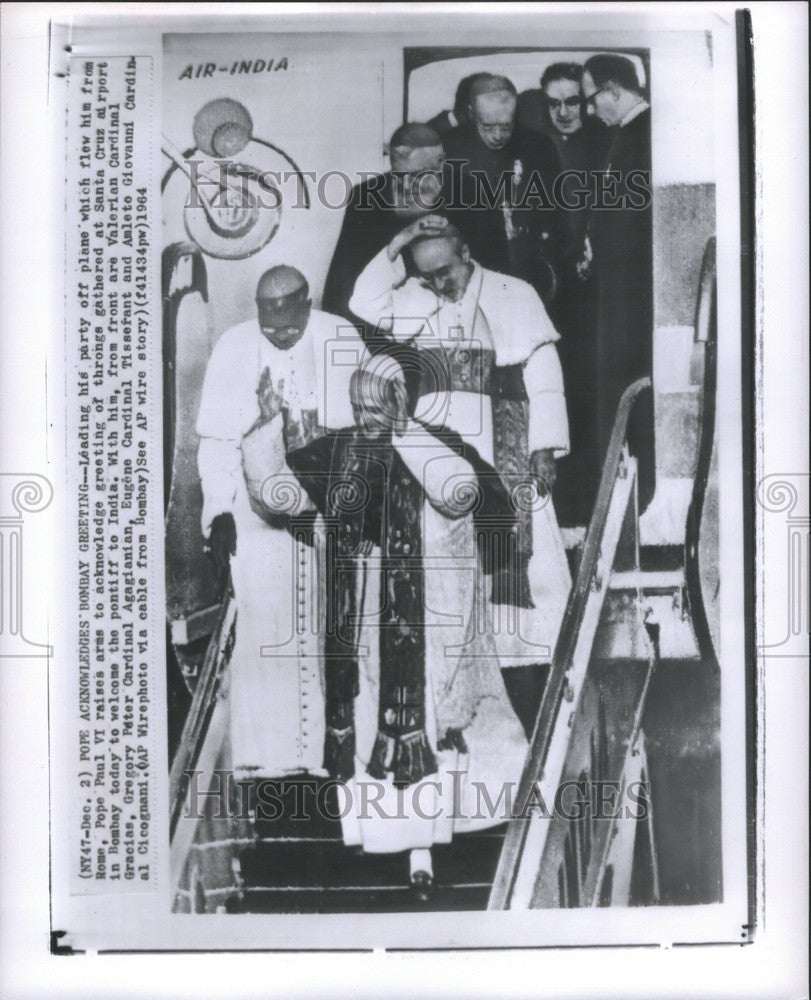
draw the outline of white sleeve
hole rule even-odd
[[[368,263],[357,279],[349,305],[349,309],[368,323],[374,324],[390,334],[397,340],[408,340],[419,333],[437,310],[437,298],[431,291],[422,287],[415,278],[407,278],[405,266],[399,255],[393,262],[389,259],[386,247]]]
[[[278,414],[272,420],[254,427],[246,434],[241,443],[242,469],[249,495],[254,503],[272,513],[294,516],[312,507],[310,499],[287,464],[282,415]]]
[[[470,513],[472,498],[477,495],[478,479],[471,465],[461,456],[413,421],[409,421],[406,433],[401,437],[393,436],[393,443],[403,461],[425,491],[428,500],[435,509],[449,518],[458,518]]]
[[[255,389],[246,379],[246,365],[240,343],[228,330],[219,340],[213,350],[206,369],[196,427],[200,440],[197,458],[203,496],[202,527],[204,535],[208,536],[213,518],[221,513],[233,512],[235,499],[242,475],[241,438],[258,413]]]
[[[527,286],[521,301],[521,315],[518,324],[519,328],[529,328],[531,332],[531,341],[532,347],[549,343],[554,343],[560,339],[560,335],[555,328],[543,302],[539,296],[531,286]]]
[[[209,437],[224,440],[240,440],[259,415],[257,392],[259,378],[256,348],[239,335],[239,331],[233,329],[223,334],[215,345],[206,369],[196,427],[197,433],[203,438]]]
[[[570,449],[568,421],[561,366],[554,343],[548,342],[536,348],[526,362],[524,369],[524,382],[529,402],[529,420],[528,447],[529,453],[541,449],[551,449],[557,458],[566,455]]]
[[[219,514],[233,511],[238,484],[242,474],[242,457],[239,440],[229,440],[204,437],[200,441],[197,458],[203,496],[203,505],[201,523],[204,536],[208,537],[213,519]]]
[[[553,324],[541,299],[529,284],[519,279],[503,277],[486,271],[485,276],[487,281],[489,317],[494,336],[498,365],[524,364],[539,346],[559,341],[560,337]]]

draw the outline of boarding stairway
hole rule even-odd
[[[715,360],[714,257],[712,245],[704,256],[695,333],[703,357],[705,396],[697,472],[682,566],[650,566],[640,547],[636,460],[627,447],[628,422],[639,399],[652,390],[649,378],[628,386],[619,406],[585,543],[575,555],[575,576],[514,805],[514,820],[488,831],[458,836],[433,850],[437,889],[431,903],[415,903],[406,881],[407,865],[401,855],[364,855],[343,845],[335,804],[329,793],[303,822],[292,817],[317,799],[324,780],[305,775],[285,779],[278,791],[286,806],[275,819],[262,818],[252,791],[222,785],[228,768],[227,696],[228,665],[237,617],[230,598],[181,624],[170,624],[180,661],[195,688],[173,759],[170,784],[172,885],[178,912],[372,912],[503,909],[651,904],[661,900],[660,858],[650,780],[646,711],[661,659],[662,606],[683,626],[694,630],[699,652],[696,676],[704,676],[706,662],[715,663],[701,554],[703,514],[713,467]],[[200,647],[194,623],[213,622],[202,659],[188,652]],[[614,803],[596,803],[597,789],[618,789]],[[570,790],[567,802],[555,802],[563,786]],[[198,804],[197,819],[190,818],[190,804]]]
[[[609,445],[595,507],[561,629],[516,800],[517,817],[509,824],[488,904],[489,909],[628,903],[637,823],[591,818],[591,808],[580,805],[598,782],[615,782],[622,786],[647,780],[641,723],[646,697],[658,654],[656,624],[645,621],[641,592],[643,585],[639,556],[636,461],[627,451],[626,436],[630,414],[639,395],[652,389],[647,377],[631,385],[622,397]],[[637,602],[630,607],[637,620],[631,624],[625,653],[595,664],[595,646],[605,639],[599,635],[608,590],[637,592]],[[655,851],[650,823],[644,823],[648,842],[652,903],[657,897]],[[574,802],[554,807],[560,787],[571,780]],[[561,813],[581,815],[575,821]]]

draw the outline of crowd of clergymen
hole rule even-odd
[[[238,616],[230,673],[231,745],[234,770],[257,778],[312,772],[338,781],[346,802],[342,818],[344,841],[370,852],[408,851],[414,892],[427,899],[434,885],[430,845],[505,819],[482,809],[521,769],[571,581],[559,525],[586,525],[620,396],[634,379],[650,374],[652,329],[649,108],[633,62],[619,55],[595,55],[583,64],[557,63],[544,70],[539,89],[519,95],[508,78],[480,72],[460,82],[455,106],[426,123],[405,123],[391,136],[389,173],[362,182],[347,207],[319,310],[313,309],[307,279],[282,263],[263,274],[256,291],[257,315],[221,334],[208,365],[197,427],[206,545],[224,579],[229,569]],[[652,413],[640,410],[630,440],[639,460],[641,503],[648,503],[654,486]],[[612,175],[610,208],[576,196],[607,170]],[[341,362],[332,360],[337,328],[341,334]]]

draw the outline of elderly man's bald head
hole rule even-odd
[[[407,393],[404,374],[397,360],[388,355],[378,354],[366,358],[352,374],[350,381],[350,399],[356,423],[368,438],[380,438],[392,430],[399,435],[404,434],[407,417]]]
[[[389,154],[393,170],[412,173],[422,170],[441,169],[444,159],[444,151],[440,135],[431,127],[420,123],[406,123],[394,131],[389,144]]]
[[[423,284],[430,288],[440,297],[456,303],[463,297],[473,272],[473,266],[465,239],[454,225],[450,224],[438,232],[429,232],[415,238],[408,246],[416,270]]]
[[[278,265],[264,272],[258,282],[256,296],[259,324],[263,335],[277,348],[288,349],[295,345],[303,334],[309,319],[311,304],[307,279],[295,268],[287,265]]]
[[[480,138],[487,147],[495,150],[500,149],[509,141],[514,128],[517,104],[517,95],[516,88],[508,78],[491,74],[478,74],[470,85],[470,113]]]
[[[409,244],[412,249],[430,241],[434,241],[438,240],[450,242],[459,253],[466,244],[466,241],[458,227],[452,223],[448,222],[443,228],[434,230],[429,230],[415,237]]]
[[[392,135],[389,144],[391,151],[399,150],[405,153],[418,149],[442,146],[441,138],[438,132],[429,125],[411,122],[399,126]]]
[[[298,293],[303,289],[305,298],[307,297],[308,285],[306,278],[296,268],[286,265],[277,265],[264,272],[258,282],[256,294],[257,299],[277,300]]]
[[[471,101],[484,95],[493,94],[509,96],[517,99],[517,91],[514,85],[507,77],[488,73],[479,73],[472,78],[469,92]]]

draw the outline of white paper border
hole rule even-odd
[[[628,996],[635,982],[643,994],[678,995],[791,996],[801,991],[805,935],[807,726],[807,676],[806,664],[764,664],[767,758],[765,808],[766,855],[763,923],[754,944],[743,949],[602,950],[579,962],[573,953],[468,954],[458,959],[377,955],[365,960],[351,956],[331,957],[317,963],[329,995],[341,995],[340,983],[373,995],[401,982],[405,963],[421,983],[420,996],[454,990],[472,995],[525,995],[527,983],[542,980],[545,994],[582,995],[588,977],[600,996]],[[289,995],[308,992],[300,970],[315,967],[311,956],[275,956],[270,968],[260,956],[202,956],[131,960],[139,975],[123,974],[119,957],[94,962],[92,987],[76,968],[88,960],[48,958],[47,951],[47,832],[47,743],[46,696],[43,666],[32,661],[24,666],[2,664],[3,856],[3,909],[4,989],[14,996],[53,995],[57,975],[63,995],[145,995],[137,984],[164,993],[167,962],[172,962],[171,995],[225,993],[264,994],[271,979]],[[807,414],[807,329],[801,329],[807,314],[807,118],[801,104],[807,92],[806,48],[807,22],[804,4],[772,4],[754,6],[757,88],[768,109],[759,119],[762,244],[761,323],[771,336],[763,340],[763,464],[759,472],[792,470],[805,461],[803,411]],[[48,148],[31,140],[48,136],[45,112],[46,20],[54,6],[11,5],[3,10],[3,288],[31,286],[31,268],[47,259],[41,234],[49,232],[44,194],[50,187]],[[9,314],[9,297],[3,295],[3,468],[40,468],[47,444],[41,360],[54,317],[45,296],[30,295],[22,316]],[[26,331],[23,364],[8,365],[9,345],[9,329]],[[27,603],[31,636],[47,621],[47,608]],[[48,534],[43,528],[30,543],[47,565]],[[9,196],[23,173],[28,204],[10,204]],[[48,517],[53,538],[56,519],[56,506]],[[159,975],[144,978],[147,962]],[[797,98],[777,101],[788,90]],[[781,613],[765,604],[764,614]],[[7,900],[14,900],[12,921]]]

